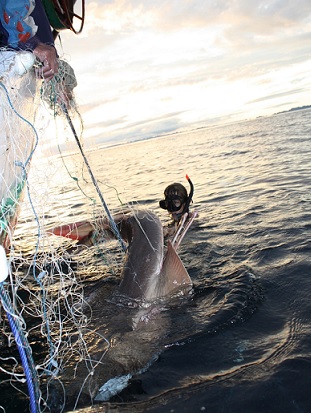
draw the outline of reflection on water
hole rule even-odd
[[[116,305],[112,298],[120,278],[123,256],[115,242],[70,251],[52,237],[48,242],[57,246],[60,257],[66,249],[66,261],[84,289],[83,310],[88,321],[83,338],[89,350],[88,359],[80,359],[80,351],[68,352],[62,377],[71,409],[79,399],[80,405],[91,406],[91,399],[103,383],[114,377],[131,374],[130,386],[111,398],[111,404],[102,402],[89,411],[98,411],[103,403],[105,411],[166,412],[197,411],[274,412],[307,412],[311,408],[308,396],[310,384],[310,301],[307,293],[310,289],[310,168],[310,111],[304,110],[225,126],[199,130],[88,152],[88,158],[109,207],[114,211],[129,207],[151,209],[159,215],[165,226],[170,219],[158,204],[167,185],[177,181],[187,186],[186,173],[190,176],[195,186],[193,207],[199,211],[199,216],[180,247],[180,256],[194,283],[194,293],[185,301],[168,303],[139,329],[133,330],[133,323],[137,310]],[[47,227],[91,218],[103,211],[89,177],[78,156],[54,158],[48,185],[45,190],[32,188],[35,209]],[[36,242],[37,224],[31,209],[25,206],[17,234],[17,247],[30,254]],[[61,402],[51,384],[50,390],[56,407]],[[71,344],[74,350],[77,346],[78,340]]]

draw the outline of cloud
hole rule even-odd
[[[146,119],[144,121],[136,122],[125,122],[124,119],[115,123],[116,128],[112,129],[108,132],[101,132],[94,136],[93,135],[92,143],[101,144],[105,144],[117,141],[128,142],[147,138],[154,137],[174,131],[182,129],[184,125],[179,118],[177,113],[173,113],[162,116],[162,117]],[[106,125],[100,123],[96,126],[100,127]]]
[[[268,0],[253,2],[246,0],[233,0],[206,1],[199,0],[185,1],[181,0],[177,1],[158,0],[156,3],[152,0],[117,0],[113,1],[105,1],[91,2],[88,7],[91,16],[96,15],[98,23],[102,27],[114,27],[119,32],[128,32],[140,28],[162,29],[166,31],[175,30],[184,27],[204,27],[212,25],[227,25],[248,28],[246,32],[260,30],[264,27],[268,28],[269,32],[277,30],[281,27],[290,26],[299,23],[310,23],[310,2],[306,0]]]
[[[294,89],[289,91],[285,91],[268,95],[252,100],[248,102],[250,104],[264,101],[278,98],[300,93],[304,91],[303,87],[299,89]]]
[[[78,36],[67,33],[62,34],[64,47],[78,77],[77,98],[87,128],[94,130],[94,136],[106,128],[107,133],[113,130],[116,137],[118,130],[122,136],[161,132],[163,128],[179,127],[213,119],[228,118],[230,114],[249,115],[267,114],[270,107],[267,101],[274,99],[275,106],[283,103],[278,100],[286,99],[286,93],[296,99],[297,104],[306,104],[306,91],[310,86],[308,78],[311,63],[310,54],[311,32],[311,0],[260,0],[256,2],[247,0],[225,0],[213,1],[191,0],[166,1],[162,0],[98,0],[88,2],[86,6],[86,21],[83,33]]]

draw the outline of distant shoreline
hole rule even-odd
[[[291,112],[296,111],[308,109],[311,109],[311,105],[304,105],[306,106],[295,107],[288,110],[275,113],[275,114],[279,114]]]
[[[306,106],[294,107],[288,110],[273,113],[269,115],[263,116],[259,116],[255,118],[234,120],[230,122],[219,124],[216,123],[202,126],[198,126],[193,128],[165,132],[146,137],[139,137],[124,141],[125,140],[108,141],[102,144],[98,144],[95,148],[86,148],[88,152],[91,152],[103,149],[110,149],[130,144],[135,144],[150,140],[163,138],[169,136],[177,135],[190,132],[195,131],[202,129],[216,128],[221,127],[232,124],[251,121],[262,118],[293,112],[303,110],[311,109],[311,105],[304,105]],[[79,152],[74,151],[61,155],[64,156],[70,156]]]

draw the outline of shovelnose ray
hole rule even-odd
[[[123,269],[122,278],[119,288],[119,293],[133,300],[144,300],[151,301],[158,298],[171,296],[178,293],[185,294],[191,290],[192,286],[192,282],[188,273],[178,255],[173,245],[179,245],[180,241],[176,244],[176,236],[172,242],[168,241],[166,252],[164,252],[164,244],[163,229],[161,221],[155,214],[150,211],[143,210],[130,214],[120,216],[115,220],[119,228],[122,238],[128,242],[128,247],[126,259]],[[78,240],[82,240],[90,235],[95,228],[92,224],[86,221],[75,224],[66,225],[52,229],[50,233],[67,237]],[[109,226],[106,221],[101,221],[102,229],[109,230]],[[183,237],[193,220],[188,225],[183,227]]]
[[[129,244],[126,262],[123,269],[123,277],[119,289],[121,294],[134,299],[142,299],[150,300],[161,297],[165,297],[178,292],[188,292],[192,287],[192,282],[188,273],[176,252],[170,241],[168,243],[166,254],[164,254],[164,246],[163,227],[158,217],[149,211],[139,211],[122,222],[121,231],[122,236]]]

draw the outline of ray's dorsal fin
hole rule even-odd
[[[182,262],[170,241],[168,241],[167,252],[163,264],[160,276],[159,284],[159,288],[158,295],[161,296],[171,295],[178,291],[185,292],[189,291],[192,287],[192,282],[190,277]]]

